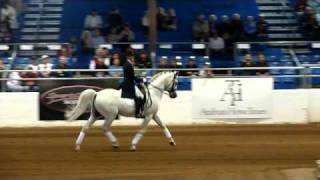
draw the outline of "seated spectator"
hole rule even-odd
[[[87,31],[83,31],[81,38],[82,53],[83,52],[85,54],[89,54],[93,52],[94,50],[94,46],[92,36],[91,37],[91,32],[86,30]]]
[[[147,11],[145,11],[145,13],[141,20],[141,25],[145,33],[147,33],[149,29],[150,24],[149,19],[149,12]]]
[[[38,67],[39,71],[40,69],[39,75],[42,77],[46,78],[50,77],[52,72],[51,71],[53,67],[53,65],[54,64],[50,63],[50,57],[47,55],[43,55],[41,58],[42,64],[39,64]]]
[[[122,74],[122,66],[120,64],[120,59],[118,57],[114,57],[113,59],[112,57],[112,64],[109,69],[113,71],[109,71],[109,74],[113,77],[120,77],[124,76]],[[115,55],[116,54],[112,55],[115,56]]]
[[[38,84],[37,86],[37,81],[35,80],[23,80],[23,84],[28,90],[29,91],[38,91],[39,89]],[[21,77],[24,78],[38,78],[38,72],[34,72],[35,71],[31,72],[27,72],[21,73]],[[26,70],[34,70],[32,66],[27,66]]]
[[[98,47],[102,44],[105,44],[105,40],[103,36],[101,35],[101,31],[99,29],[95,29],[92,34],[92,42],[94,49],[100,48]]]
[[[201,77],[210,78],[214,76],[214,74],[212,70],[210,70],[211,66],[210,68],[210,63],[205,63],[202,70],[201,70],[199,74]]]
[[[244,59],[242,63],[241,62],[241,67],[243,67],[248,68],[253,67],[255,66],[252,61],[252,56],[250,54],[246,54],[244,57]],[[241,75],[245,76],[249,76],[257,74],[255,72],[255,70],[241,70]]]
[[[216,23],[217,19],[216,15],[213,14],[209,16],[209,32],[211,35],[215,33],[218,33],[218,29],[217,22]]]
[[[140,68],[146,69],[147,68],[152,68],[152,64],[150,59],[146,53],[147,52],[143,51],[140,53],[140,55],[137,61],[137,66]]]
[[[167,28],[167,15],[164,9],[165,8],[160,7],[158,8],[157,17],[157,28],[160,30],[166,30]]]
[[[133,42],[135,38],[134,32],[132,31],[128,25],[126,25],[121,32],[120,31],[119,38],[120,42]]]
[[[225,46],[224,39],[221,37],[217,35],[219,34],[215,33],[209,38],[209,44],[210,52],[211,56],[216,55],[221,55],[225,52],[224,51]]]
[[[195,22],[193,22],[193,26],[192,28],[193,36],[195,41],[202,42],[206,41],[206,40],[208,36],[209,30],[209,26],[208,22],[203,14],[202,14],[198,16]]]
[[[23,85],[21,74],[20,72],[11,72],[9,75],[9,79],[6,83],[8,90],[12,92],[20,92],[27,91],[28,89],[28,87]],[[24,68],[18,67],[17,66],[16,70],[21,70]]]
[[[241,16],[237,13],[233,15],[233,19],[231,23],[232,25],[232,32],[233,38],[235,41],[239,41],[243,40],[244,34],[244,28],[241,20]]]
[[[183,68],[182,65],[182,63],[178,61],[178,60],[174,58],[175,59],[172,59],[170,64],[170,68],[174,69],[178,69]]]
[[[18,26],[17,15],[16,11],[11,5],[7,4],[1,9],[0,17],[1,19],[0,21],[8,21],[9,25],[10,34],[11,33],[13,33],[13,30],[18,29]]]
[[[92,60],[90,62],[89,68],[94,70],[97,69],[108,69],[108,68],[110,64],[110,58],[108,54],[108,50],[103,48],[98,48],[96,51],[96,53]],[[108,73],[106,72],[97,72],[95,73],[94,73],[96,77],[102,77],[106,75]]]
[[[119,40],[120,37],[119,36],[116,28],[111,28],[110,32],[107,36],[107,41],[111,43],[115,43],[119,42],[120,38]]]
[[[248,16],[244,24],[244,30],[246,37],[250,40],[254,40],[256,36],[256,34],[257,28],[256,23],[253,17],[254,16]]]
[[[233,31],[232,27],[233,29],[233,27],[230,21],[228,16],[227,15],[223,15],[221,18],[221,20],[222,18],[221,23],[218,24],[218,30],[219,34],[223,36],[225,34],[227,34],[231,36]]]
[[[124,22],[122,16],[121,17],[119,9],[115,8],[114,9],[113,8],[109,14],[107,20],[108,18],[109,27],[108,25],[109,30],[113,28],[116,28],[118,30],[123,26]]]
[[[11,34],[9,30],[9,25],[7,21],[1,21],[0,19],[0,43],[10,43],[12,40]]]
[[[170,68],[170,66],[167,62],[167,58],[165,57],[161,57],[159,63],[159,64],[157,68],[160,69],[166,69]]]
[[[263,16],[260,15],[257,22],[257,36],[258,40],[266,40],[268,36],[267,35],[267,31],[268,25]]]
[[[29,61],[29,64],[27,64],[27,69],[30,69],[34,71],[38,74],[37,69],[38,71],[39,66],[38,65],[38,60],[36,56],[32,56]]]
[[[79,52],[79,48],[78,39],[74,37],[71,37],[69,41],[70,47],[70,49],[71,57],[75,58],[77,57]]]
[[[257,57],[257,61],[258,60],[255,66],[258,67],[269,67],[269,66],[265,59],[265,55],[263,53],[259,53]],[[267,69],[259,69],[261,70],[256,70],[256,75],[260,75],[258,76],[265,75],[269,75],[269,70]]]
[[[85,19],[84,27],[87,29],[93,29],[102,28],[103,22],[101,16],[99,15],[98,14],[96,10],[92,10],[90,13],[90,14],[87,15]]]
[[[171,9],[168,10],[166,23],[166,28],[169,30],[176,30],[177,28],[177,19],[176,15],[175,10],[171,8]]]
[[[188,62],[185,67],[187,69],[191,69],[198,68],[194,60],[195,59],[189,58]],[[185,76],[197,76],[198,74],[198,70],[186,70],[184,73]]]
[[[2,59],[0,59],[0,70],[5,70],[6,68],[5,64],[4,64]],[[0,77],[1,79],[3,74],[1,71],[0,73]],[[0,80],[0,86],[1,88],[1,84],[2,84]]]
[[[70,69],[68,64],[67,63],[67,58],[64,56],[60,56],[59,58],[59,62],[55,67],[55,69]],[[55,71],[55,76],[58,77],[63,77],[61,78],[67,77],[71,77],[71,72],[61,71],[57,71],[56,73]]]

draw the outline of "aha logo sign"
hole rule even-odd
[[[235,106],[236,104],[234,103],[238,102],[243,101],[242,94],[242,84],[240,80],[225,80],[226,84],[227,82],[227,87],[220,99],[220,101],[226,101],[226,98],[229,97],[230,101],[230,106]]]
[[[66,108],[70,105],[75,105],[82,91],[86,90],[87,89],[92,89],[96,91],[98,91],[102,90],[102,88],[94,86],[79,85],[76,85],[72,86],[65,86],[57,88],[52,89],[41,94],[40,99],[41,104],[42,104],[49,109],[60,112],[65,112]]]

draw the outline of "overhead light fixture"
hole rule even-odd
[[[142,44],[131,44],[131,48],[134,49],[144,49],[144,45]]]
[[[250,44],[237,44],[237,49],[250,49]]]
[[[105,48],[110,50],[113,49],[113,45],[111,44],[103,44],[99,46],[101,47],[99,48]]]
[[[7,45],[0,45],[0,50],[3,51],[9,50],[11,48]]]
[[[209,59],[209,56],[203,56],[204,59]]]
[[[50,50],[60,50],[61,49],[61,45],[57,44],[53,45],[47,45],[47,48]]]
[[[180,56],[175,56],[175,59],[180,60],[183,58]]]
[[[168,59],[168,57],[166,56],[161,56],[162,59]]]
[[[205,44],[192,44],[192,49],[205,49]]]
[[[20,45],[19,48],[20,50],[24,50],[29,51],[27,50],[32,50],[35,48],[33,47],[35,46],[31,45],[23,44],[25,45]]]
[[[195,59],[197,57],[193,56],[189,56],[190,59]]]
[[[159,48],[164,49],[172,49],[173,47],[173,45],[171,44],[160,44]]]

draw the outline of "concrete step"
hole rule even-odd
[[[58,19],[62,18],[62,14],[25,14],[24,18],[27,19],[40,19],[38,18],[43,19]]]
[[[45,25],[52,25],[59,26],[61,23],[61,21],[57,20],[42,20],[38,21],[24,21],[24,25],[29,26]]]
[[[29,2],[28,5],[29,6],[38,6],[42,4],[45,6],[61,6],[65,3],[60,1],[54,2],[56,1],[47,2],[43,2],[45,3],[41,2],[31,1],[33,2]]]
[[[40,11],[49,12],[60,12],[60,14],[63,10],[63,8],[61,7],[46,7],[42,8],[36,7],[29,7],[25,10],[28,12],[42,12]]]
[[[65,1],[63,0],[29,0],[29,3],[62,3]]]
[[[295,24],[295,26],[298,22],[297,19],[265,19],[268,24],[271,25],[281,25],[285,24],[286,25],[291,24]]]
[[[256,0],[256,3],[277,3],[281,2],[286,3],[290,3],[290,1],[288,0],[280,0],[282,1],[276,0]]]
[[[285,33],[283,34],[268,34],[269,38],[272,39],[301,39],[303,38],[302,34],[298,33],[285,34]]]
[[[293,12],[293,9],[291,7],[287,6],[258,6],[259,11],[262,12],[271,12],[269,11],[274,12]]]
[[[51,56],[55,56],[57,55],[57,51],[43,50],[37,51],[39,50],[34,50],[30,51],[19,51],[18,53],[19,57],[23,56],[21,57],[37,56],[40,56],[45,54]]]
[[[60,28],[38,28],[40,29],[36,28],[23,28],[21,31],[21,32],[26,33],[37,33],[35,32],[42,33],[58,33],[60,32]]]
[[[267,19],[276,18],[284,18],[282,19],[288,18],[286,19],[290,18],[294,18],[296,17],[295,13],[291,12],[283,12],[285,13],[281,12],[267,12],[259,14],[263,16]]]
[[[22,35],[21,38],[21,40],[26,40],[30,41],[37,40],[55,40],[55,41],[59,40],[59,35]]]
[[[291,31],[291,32],[295,31],[299,31],[299,27],[297,26],[270,26],[272,27],[268,27],[268,31],[271,32],[282,32]]]

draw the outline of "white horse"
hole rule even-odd
[[[66,113],[66,118],[70,121],[75,120],[89,108],[91,108],[91,113],[89,119],[82,129],[76,141],[75,151],[79,151],[80,147],[89,128],[96,121],[97,115],[96,111],[104,117],[105,121],[102,127],[104,131],[104,135],[109,139],[114,148],[118,148],[119,144],[116,138],[113,134],[110,127],[115,118],[119,115],[130,117],[135,117],[135,109],[134,100],[124,99],[121,98],[121,91],[113,89],[107,89],[97,92],[91,89],[84,90],[80,96],[76,106],[72,111]],[[149,93],[147,94],[144,112],[145,117],[140,128],[132,140],[130,150],[135,151],[138,143],[143,136],[149,123],[152,119],[161,127],[165,136],[169,141],[172,146],[176,145],[174,140],[170,132],[164,123],[160,119],[157,113],[159,108],[162,97],[165,91],[169,92],[169,95],[172,99],[177,97],[176,91],[177,87],[177,72],[160,72],[152,77],[148,86]]]

